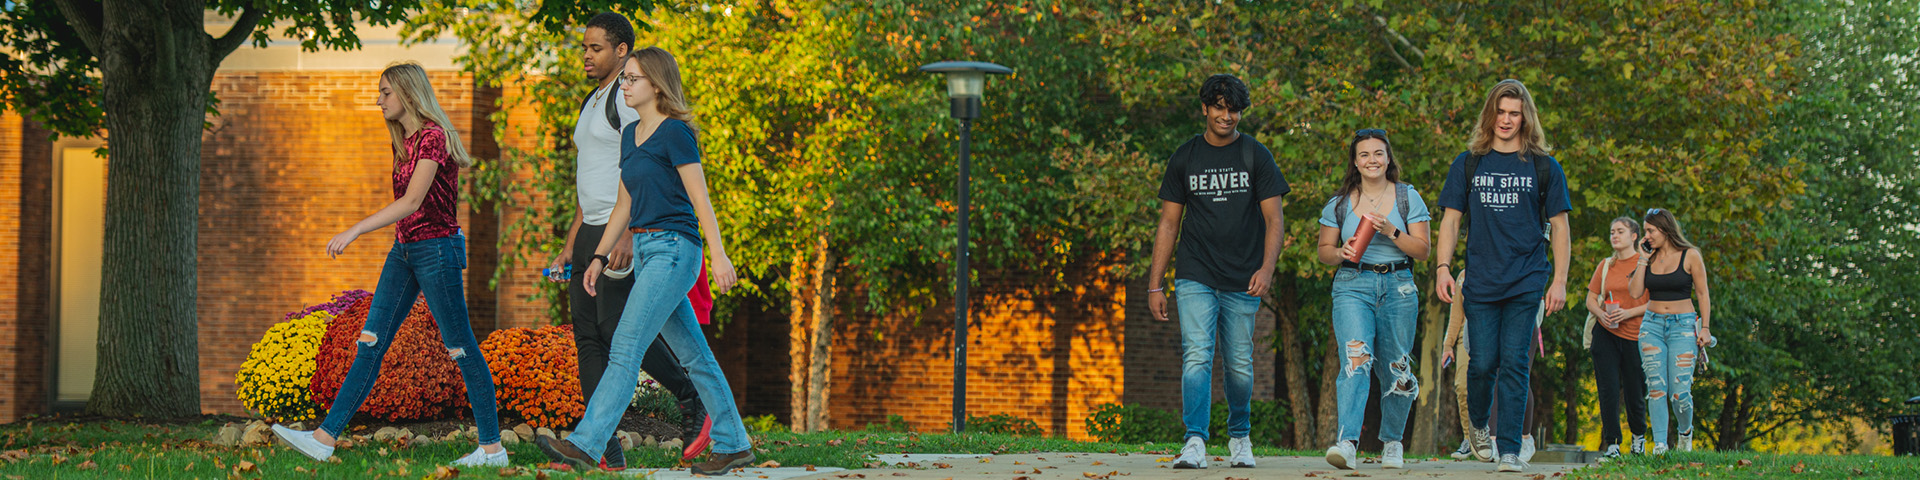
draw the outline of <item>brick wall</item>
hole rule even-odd
[[[49,314],[51,268],[51,171],[52,147],[47,138],[47,132],[11,111],[0,114],[0,422],[11,422],[25,415],[46,413],[48,396]]]

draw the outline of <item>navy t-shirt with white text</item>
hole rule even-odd
[[[1516,153],[1490,151],[1480,159],[1477,172],[1465,172],[1465,164],[1472,152],[1463,152],[1452,163],[1438,202],[1441,207],[1468,213],[1466,267],[1471,270],[1462,289],[1466,300],[1482,303],[1500,302],[1543,293],[1551,277],[1552,266],[1547,248],[1545,217],[1572,210],[1563,169],[1555,159],[1546,155],[1528,155],[1532,161],[1545,162],[1546,176],[1536,179],[1536,166]],[[1540,192],[1545,192],[1544,205]],[[1543,207],[1548,215],[1540,214]]]
[[[1263,245],[1266,227],[1260,206],[1260,201],[1288,194],[1290,188],[1268,149],[1243,132],[1234,142],[1222,147],[1213,146],[1197,135],[1177,149],[1170,159],[1158,193],[1159,199],[1184,205],[1181,233],[1176,249],[1176,278],[1195,281],[1219,291],[1244,292],[1264,259]]]

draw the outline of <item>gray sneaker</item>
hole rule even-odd
[[[1609,445],[1598,459],[1599,463],[1604,463],[1616,460],[1621,457],[1621,451],[1618,444],[1613,445]]]
[[[1527,464],[1516,454],[1505,454],[1500,457],[1500,461],[1496,469],[1497,472],[1521,472],[1526,468]]]
[[[1463,438],[1458,448],[1450,454],[1451,458],[1458,460],[1466,460],[1474,456],[1473,452],[1470,446],[1470,442],[1468,438]]]
[[[1473,453],[1480,461],[1492,461],[1495,457],[1495,453],[1493,449],[1493,440],[1487,428],[1471,428],[1468,437],[1470,440]]]
[[[1644,435],[1632,435],[1630,453],[1637,455],[1646,454],[1646,449],[1647,437]]]

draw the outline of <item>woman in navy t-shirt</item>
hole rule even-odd
[[[622,69],[621,87],[625,102],[640,114],[640,119],[622,129],[621,188],[608,225],[625,225],[632,236],[634,285],[611,343],[609,363],[578,427],[565,441],[542,436],[535,441],[552,459],[585,471],[596,466],[634,394],[640,362],[653,338],[662,337],[687,369],[712,422],[713,455],[689,469],[696,475],[720,475],[751,464],[755,457],[728,384],[707,343],[686,293],[695,283],[701,267],[703,245],[711,263],[711,279],[722,294],[738,281],[726,253],[700,164],[700,153],[676,62],[671,54],[655,46],[634,53]],[[597,285],[621,230],[609,227],[585,270],[585,289],[597,295]]]

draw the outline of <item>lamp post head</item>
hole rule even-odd
[[[997,64],[982,62],[943,61],[924,65],[918,69],[924,72],[946,74],[953,118],[965,120],[978,117],[980,99],[984,91],[984,79],[987,74],[1003,75],[1012,73],[1011,69]]]

